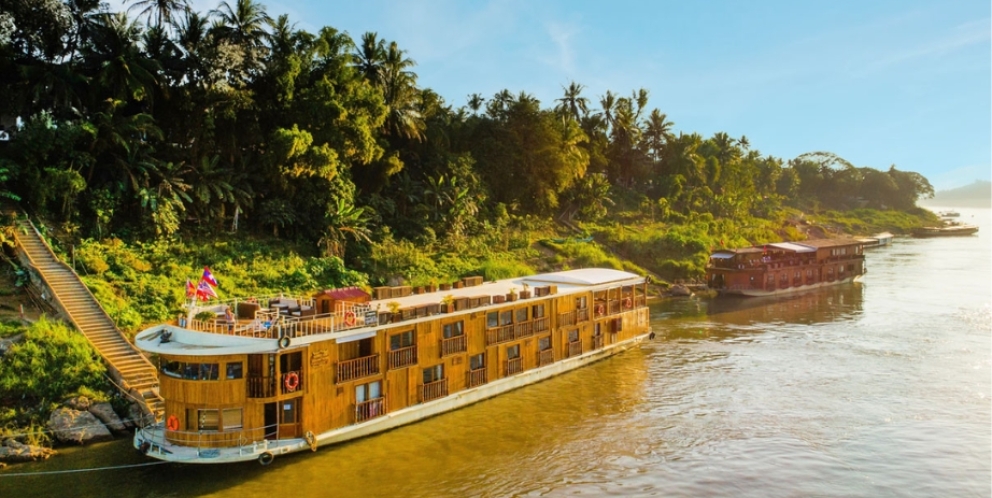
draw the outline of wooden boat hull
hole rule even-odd
[[[968,226],[942,227],[926,227],[913,230],[913,235],[920,238],[954,236],[967,236],[978,232],[978,227],[976,226],[966,225]]]
[[[776,296],[808,291],[826,287],[856,282],[861,280],[861,274],[853,277],[822,282],[773,290],[753,289],[721,289],[717,291],[721,295],[751,297],[759,297]]]
[[[235,447],[202,450],[192,446],[173,445],[165,437],[165,423],[160,423],[136,430],[133,442],[134,448],[152,457],[169,462],[210,464],[255,461],[265,464],[270,463],[275,456],[309,450],[316,451],[316,447],[332,445],[372,435],[435,416],[473,404],[515,389],[539,382],[609,357],[632,348],[652,337],[651,331],[624,341],[587,352],[572,358],[566,358],[545,366],[521,372],[512,376],[503,378],[432,401],[411,406],[364,422],[327,431],[316,435],[313,447],[303,438],[258,441]]]

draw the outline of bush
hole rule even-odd
[[[95,391],[106,391],[109,387],[105,377],[106,369],[87,341],[81,334],[58,322],[52,322],[42,318],[27,329],[23,340],[14,344],[0,362],[0,405],[11,406],[16,404],[39,408],[24,412],[20,424],[45,421],[54,403],[75,395],[81,391],[91,394]],[[5,412],[4,418],[11,416]]]

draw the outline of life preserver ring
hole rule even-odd
[[[283,349],[288,348],[291,342],[290,338],[288,336],[284,336],[279,339],[278,344],[279,348]]]
[[[317,449],[316,438],[312,431],[307,431],[305,434],[305,439],[308,445],[310,446],[311,450],[315,452]]]
[[[299,386],[300,382],[299,375],[295,372],[291,372],[285,375],[284,382],[284,386],[286,390],[290,392],[294,392]]]
[[[623,302],[624,308],[629,309],[632,307],[632,302],[631,298],[627,297],[628,298],[625,298]]]
[[[270,452],[266,451],[259,455],[258,462],[263,466],[269,465],[274,459],[274,455]]]
[[[597,304],[595,308],[595,311],[597,315],[601,315],[605,314],[605,306],[601,304]]]
[[[172,431],[178,431],[180,427],[178,418],[174,415],[171,415],[167,418],[166,425],[167,430]]]
[[[356,320],[356,317],[354,312],[349,311],[344,314],[344,321],[345,325],[349,326],[349,327],[354,325]]]

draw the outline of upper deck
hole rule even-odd
[[[297,345],[334,339],[340,342],[358,340],[374,336],[379,329],[396,323],[413,324],[437,319],[442,314],[447,317],[500,307],[518,298],[535,300],[547,296],[556,296],[643,284],[644,278],[632,273],[611,269],[593,268],[547,273],[464,286],[446,290],[379,299],[362,299],[357,294],[353,300],[337,300],[328,312],[320,313],[314,297],[263,296],[217,302],[192,307],[187,315],[176,324],[161,324],[142,331],[135,338],[135,346],[150,353],[173,355],[204,356],[269,352],[278,349],[280,339],[289,338]],[[224,310],[229,307],[237,312],[232,320],[225,319]],[[606,312],[619,311],[619,307],[607,302]],[[204,311],[212,314],[213,318],[203,319]]]

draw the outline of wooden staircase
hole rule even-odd
[[[41,278],[50,295],[48,299],[89,341],[103,358],[113,379],[124,394],[144,404],[153,421],[161,419],[164,412],[164,401],[158,393],[159,386],[156,367],[131,344],[72,269],[57,258],[36,228],[27,218],[17,217],[15,227],[15,240],[29,260],[37,276]]]

